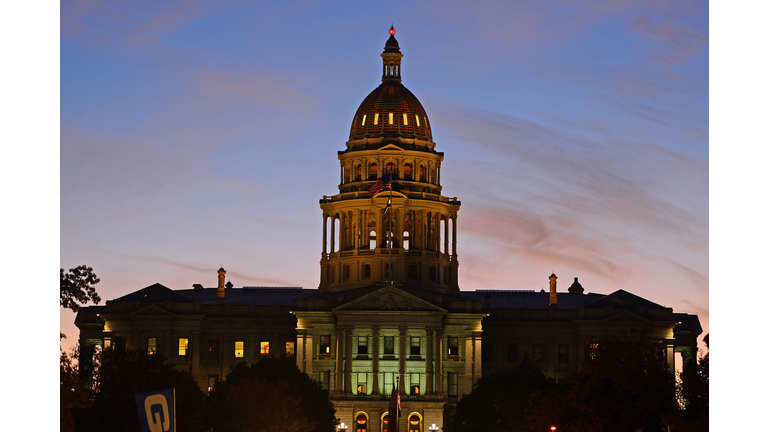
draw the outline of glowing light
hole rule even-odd
[[[551,431],[555,431],[557,429],[556,426],[551,426]]]
[[[391,35],[395,35],[396,31],[393,26],[393,24],[389,30],[389,34]]]

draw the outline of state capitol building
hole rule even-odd
[[[421,102],[401,83],[401,54],[393,27],[384,47],[381,84],[362,101],[353,118],[346,147],[338,153],[340,172],[338,193],[319,199],[324,224],[318,289],[282,287],[235,287],[226,280],[226,270],[219,268],[216,288],[195,284],[189,289],[171,289],[158,283],[97,306],[82,307],[75,322],[80,330],[79,343],[86,349],[97,346],[160,352],[179,368],[190,372],[203,390],[212,387],[237,362],[256,362],[263,356],[295,358],[298,368],[327,388],[340,420],[361,432],[382,432],[386,430],[388,400],[394,384],[399,381],[402,406],[401,432],[424,432],[431,424],[442,428],[444,406],[466,395],[481,376],[529,357],[550,377],[557,379],[574,370],[597,339],[641,328],[658,345],[673,371],[676,351],[695,360],[701,327],[697,316],[674,311],[616,287],[612,294],[587,293],[577,279],[559,285],[556,274],[549,275],[549,291],[459,290],[457,241],[460,200],[444,195],[440,179],[444,154],[435,150],[431,122]],[[387,187],[375,195],[368,191],[375,185]]]

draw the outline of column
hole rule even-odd
[[[380,394],[379,389],[379,357],[380,353],[379,348],[379,344],[380,326],[372,326],[372,372],[373,376],[372,385],[372,389],[371,394],[376,395]]]
[[[331,217],[331,236],[330,249],[329,253],[333,253],[335,248],[335,215]]]
[[[301,372],[306,372],[306,360],[305,356],[306,338],[306,330],[297,331],[296,349],[295,353],[297,366]]]
[[[327,249],[327,224],[328,216],[327,214],[323,214],[323,239],[322,254],[323,252],[322,260],[326,259]]]
[[[347,395],[352,393],[351,385],[352,371],[352,335],[353,331],[352,327],[347,327],[345,330],[346,339],[345,356],[346,358],[344,370],[344,391]]]
[[[473,386],[481,377],[482,371],[481,373],[482,360],[481,362],[482,342],[481,333],[476,331],[473,335],[474,346],[473,367]]]
[[[407,327],[401,325],[399,328],[400,351],[399,364],[399,371],[400,383],[399,390],[403,391],[402,390],[405,384],[406,362],[406,335]]]
[[[473,381],[473,374],[474,350],[474,339],[471,334],[465,337],[465,353],[464,357],[465,361],[465,383],[463,393],[467,394],[471,392]]]
[[[426,330],[426,385],[425,394],[433,394],[433,343],[434,329],[428,327]]]
[[[444,229],[444,253],[448,256],[450,252],[449,245],[449,219],[446,215],[444,218],[445,222]]]
[[[307,334],[305,337],[305,366],[306,368],[305,373],[314,379],[313,374],[313,338],[312,334]]]
[[[455,257],[457,253],[457,236],[456,238],[457,232],[457,216],[456,214],[453,218],[453,227],[452,225],[453,233],[453,242],[452,246],[453,250],[452,253]]]
[[[343,338],[344,332],[342,327],[336,327],[336,358],[335,383],[334,390],[337,394],[342,392],[343,378]]]
[[[442,329],[438,328],[439,329],[435,329],[436,349],[435,364],[435,393],[439,395],[443,395],[443,385],[442,362],[443,352],[442,333]]]

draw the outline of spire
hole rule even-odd
[[[398,41],[395,38],[396,31],[393,26],[389,30],[390,36],[385,45],[384,51],[381,55],[383,60],[383,70],[382,81],[393,80],[400,82],[401,81],[400,68],[401,59],[403,55],[400,53]]]

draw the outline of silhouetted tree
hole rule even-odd
[[[72,409],[82,409],[90,406],[89,393],[84,383],[80,378],[77,371],[76,364],[71,356],[60,350],[60,432],[75,432],[75,423],[72,414]]]
[[[289,359],[263,358],[256,364],[238,363],[232,367],[225,380],[217,383],[209,398],[212,425],[214,430],[239,431],[270,431],[301,430],[319,432],[335,432],[336,421],[334,408],[328,397],[328,393],[321,385],[299,370],[295,363]]]
[[[682,405],[673,429],[680,432],[705,432],[709,430],[709,351],[695,360],[691,359],[685,364],[678,380],[678,399]],[[705,340],[708,349],[708,334]]]
[[[75,410],[76,430],[82,432],[134,432],[140,430],[139,418],[135,398],[135,394],[172,387],[175,388],[175,398],[177,431],[202,432],[208,430],[206,396],[200,389],[191,374],[177,369],[170,365],[160,353],[151,354],[132,350],[120,351],[109,349],[98,355],[93,391],[93,404],[90,408]]]
[[[95,289],[95,285],[101,281],[93,271],[91,267],[82,265],[72,269],[65,273],[64,269],[60,267],[60,305],[77,313],[81,305],[84,305],[91,301],[98,305],[101,300]]]
[[[552,425],[558,426],[558,430],[589,432],[634,431],[638,429],[655,430],[661,422],[668,423],[676,413],[675,378],[663,357],[663,347],[650,341],[638,332],[623,337],[605,338],[599,341],[596,349],[580,364],[577,372],[565,377],[565,385],[552,392],[532,398],[529,414],[529,424],[532,430],[546,430]]]
[[[444,427],[445,432],[525,432],[529,431],[526,421],[525,411],[528,404],[529,397],[536,392],[549,392],[558,385],[553,380],[546,378],[537,366],[526,357],[517,367],[499,369],[490,375],[482,377],[476,384],[471,393],[462,398],[455,407],[446,407]]]

